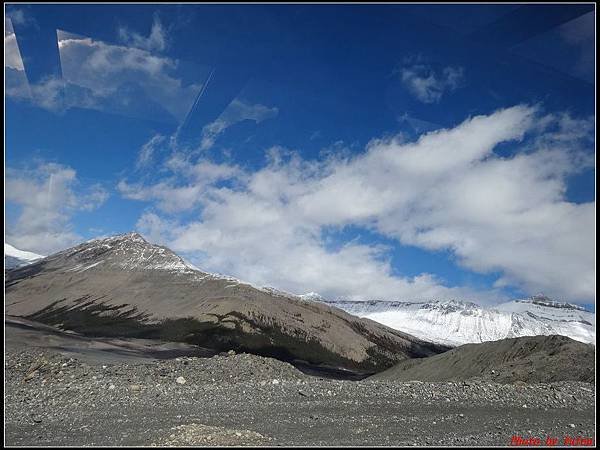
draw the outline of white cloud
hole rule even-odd
[[[152,107],[150,100],[158,104],[180,121],[188,111],[201,86],[197,84],[186,85],[176,76],[178,61],[167,57],[156,56],[145,50],[131,47],[112,45],[96,40],[59,33],[59,44],[63,77],[68,82],[90,90],[97,98],[112,102],[121,102],[114,105],[126,108],[128,104],[135,101],[135,95],[147,95],[147,107]]]
[[[165,143],[166,137],[159,134],[156,134],[147,142],[140,149],[136,163],[136,167],[139,169],[148,166],[152,162],[155,155]]]
[[[5,19],[4,45],[5,53],[5,67],[9,67],[16,70],[23,71],[24,69],[23,63],[14,31],[11,20],[7,17]]]
[[[23,10],[13,10],[10,15],[11,20],[18,24],[22,24],[26,23],[26,18],[25,14]]]
[[[17,206],[20,211],[13,223],[7,224],[6,240],[19,248],[43,254],[49,254],[77,243],[81,238],[72,229],[70,221],[73,214],[78,211],[89,211],[97,208],[107,200],[108,194],[101,186],[96,184],[85,188],[81,187],[75,170],[69,167],[53,163],[39,163],[35,168],[19,170],[7,168],[6,175],[6,201]]]
[[[134,47],[149,51],[164,51],[167,47],[167,34],[157,14],[155,14],[151,31],[148,37],[146,37],[125,27],[120,27],[118,32],[121,42],[128,46]]]
[[[168,187],[160,184],[138,192],[152,192],[144,198],[157,198],[159,208],[167,211],[169,203],[178,204],[179,188],[195,189],[188,201],[198,206],[201,216],[191,222],[179,222],[148,211],[140,220],[139,227],[181,252],[195,256],[194,263],[208,270],[231,274],[258,284],[268,284],[294,292],[314,290],[326,295],[356,298],[401,298],[405,299],[462,297],[477,299],[499,296],[498,292],[474,292],[464,288],[449,288],[430,274],[409,278],[395,275],[385,247],[365,245],[355,240],[332,248],[325,232],[351,225],[365,228],[402,243],[430,250],[450,250],[462,265],[477,272],[501,272],[497,285],[518,286],[531,293],[541,291],[573,301],[592,301],[595,295],[594,203],[576,204],[565,200],[566,178],[589,163],[593,140],[593,122],[562,115],[542,115],[537,107],[518,106],[474,117],[453,128],[427,133],[415,142],[404,142],[397,138],[373,140],[362,155],[330,159],[324,162],[303,160],[296,154],[271,148],[268,165],[255,172],[243,172],[238,168],[220,164],[217,168],[227,175],[200,183],[190,175],[195,165],[188,161],[178,166],[191,169],[170,180]],[[502,142],[514,142],[518,149],[514,156],[500,157],[493,150]],[[238,184],[223,186],[213,183],[230,177]]]
[[[62,79],[51,77],[31,86],[31,100],[38,106],[58,113],[72,107],[96,109],[138,117],[147,117],[156,120],[174,120],[179,121],[184,118],[201,88],[201,84],[185,84],[182,80],[179,69],[180,61],[171,58],[155,55],[144,49],[110,44],[58,30],[58,44],[61,61]],[[6,93],[12,97],[27,98],[26,86],[21,84]],[[11,56],[12,65],[16,65],[17,60]],[[10,55],[15,54],[14,47]]]
[[[104,110],[109,112],[158,120],[183,120],[201,87],[198,83],[185,84],[182,80],[180,60],[152,54],[149,50],[164,49],[166,43],[164,30],[156,16],[151,34],[145,41],[138,35],[123,31],[133,46],[113,45],[87,37],[57,30],[58,45],[61,62],[62,77],[48,77],[34,84],[28,83],[11,20],[7,17],[5,21],[5,57],[6,95],[12,98],[29,101],[39,107],[55,112],[62,112],[69,108],[74,107]],[[22,11],[12,11],[12,20],[31,22]]]
[[[225,164],[216,164],[206,160],[202,160],[192,163],[181,154],[175,153],[164,164],[174,175],[153,185],[146,185],[139,183],[129,183],[125,180],[120,180],[116,187],[122,196],[129,199],[147,201],[156,201],[159,209],[168,213],[182,212],[196,208],[200,203],[207,187],[216,182],[227,180],[240,176],[241,171],[236,167]],[[181,180],[187,181],[182,185]]]
[[[201,149],[204,150],[211,148],[218,136],[222,134],[226,129],[235,124],[246,120],[250,120],[254,121],[258,124],[265,120],[276,117],[278,113],[278,108],[274,107],[269,107],[259,104],[249,104],[235,98],[217,119],[203,128],[201,145]]]
[[[31,93],[25,72],[23,62],[14,30],[11,19],[5,16],[5,26],[4,49],[5,60],[4,64],[5,68],[5,96],[27,100],[31,98]]]
[[[55,77],[48,77],[36,83],[29,86],[32,94],[32,98],[36,103],[37,106],[52,111],[63,111],[65,107],[64,87],[65,89],[65,84],[63,80]]]
[[[440,101],[443,95],[456,89],[460,86],[464,78],[464,69],[461,67],[448,66],[441,69],[437,69],[430,65],[425,63],[419,58],[410,58],[405,61],[404,66],[399,69],[400,80],[410,93],[423,103],[436,103]]]

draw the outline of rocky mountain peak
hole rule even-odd
[[[147,242],[140,233],[139,233],[135,231],[130,231],[132,232],[125,233],[118,235],[116,235],[108,239],[111,239],[123,241],[138,242],[142,242],[147,243]]]
[[[127,233],[88,241],[77,246],[55,254],[48,258],[51,263],[59,264],[63,267],[69,267],[71,271],[79,272],[88,270],[92,268],[118,268],[126,270],[166,270],[172,272],[179,272],[190,273],[198,271],[166,247],[153,244],[147,241],[137,232]]]
[[[524,303],[528,303],[545,307],[565,309],[572,310],[588,312],[584,307],[571,303],[554,300],[547,296],[543,294],[537,294],[527,299],[519,300],[519,302]]]

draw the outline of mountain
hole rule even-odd
[[[476,344],[466,344],[439,355],[402,362],[397,365],[369,378],[377,380],[414,381],[463,381],[475,378],[502,383],[524,382],[529,383],[546,383],[564,381],[581,381],[594,383],[595,377],[595,351],[594,346],[575,341],[565,336],[552,335],[514,338]]]
[[[351,314],[370,319],[426,340],[452,346],[524,336],[547,335],[563,335],[584,343],[595,343],[595,314],[575,305],[564,303],[554,302],[543,296],[536,296],[529,299],[512,301],[492,307],[483,307],[474,303],[455,301],[408,302],[390,301],[337,301],[319,300],[325,303],[343,309]]]
[[[447,346],[430,343],[372,321],[355,317],[333,306],[305,300],[271,289],[260,289],[235,279],[202,272],[165,247],[150,244],[136,232],[104,239],[91,241],[52,255],[27,266],[7,271],[5,286],[5,314],[17,316],[90,336],[151,338],[195,344],[208,349],[244,351],[285,360],[366,372],[380,371],[406,358],[429,356],[447,350]]]
[[[319,294],[315,292],[311,292],[303,294],[297,296],[303,300],[312,301],[327,302],[327,300]]]
[[[5,264],[5,269],[10,269],[27,265],[40,259],[44,258],[44,256],[34,253],[20,250],[5,242],[5,258],[4,256]]]

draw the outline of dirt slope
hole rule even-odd
[[[594,362],[595,354],[593,345],[578,342],[563,336],[554,335],[514,338],[476,344],[467,344],[453,349],[445,353],[421,359],[402,362],[395,366],[369,378],[379,380],[416,381],[439,381],[464,380],[479,378],[502,383],[522,382],[531,383],[567,381],[576,381],[595,382]]]

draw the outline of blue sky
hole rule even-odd
[[[201,268],[297,293],[316,291],[328,297],[405,299],[462,298],[486,303],[543,292],[558,299],[593,305],[595,296],[594,8],[589,5],[7,5],[5,20],[6,128],[6,240],[21,249],[48,254],[83,240],[137,229],[152,241],[167,245]]]

